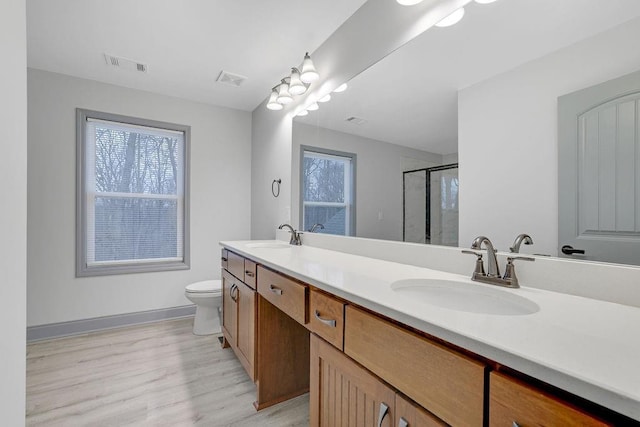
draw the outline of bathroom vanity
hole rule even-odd
[[[257,410],[310,391],[311,426],[361,425],[366,426],[510,426],[551,425],[574,426],[640,425],[640,343],[640,308],[526,287],[509,290],[471,282],[467,276],[309,246],[293,246],[281,241],[222,242],[222,271],[224,295],[224,345],[233,349],[257,387]],[[457,295],[438,302],[428,296],[433,283],[458,287]],[[468,288],[479,305],[465,305]]]

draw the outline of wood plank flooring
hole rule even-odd
[[[216,336],[199,337],[192,334],[192,319],[180,319],[35,343],[27,345],[27,397],[26,426],[241,426],[309,426],[309,403],[307,394],[259,412],[254,409],[255,387],[230,349],[222,349]]]

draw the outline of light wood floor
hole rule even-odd
[[[27,348],[27,399],[26,426],[179,426],[309,426],[309,409],[308,394],[256,413],[252,404],[255,399],[255,386],[248,377],[230,349],[222,349],[216,336],[197,337],[192,334],[192,319],[181,319],[30,344]]]

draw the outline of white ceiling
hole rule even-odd
[[[27,33],[28,63],[30,67],[242,110],[251,111],[269,95],[270,88],[302,61],[305,51],[312,52],[363,4],[365,0],[318,0],[314,1],[280,0],[27,0]],[[147,74],[108,67],[103,53],[131,59],[149,65]],[[215,81],[222,70],[249,77],[240,88],[220,84]]]
[[[460,23],[450,28],[432,28],[353,79],[347,92],[333,95],[332,100],[304,118],[296,118],[301,122],[442,154],[457,153],[457,91],[611,28],[640,15],[640,0],[499,0],[494,3],[483,5],[472,2],[466,8],[466,15]],[[367,123],[358,126],[344,121],[350,115],[366,119]]]

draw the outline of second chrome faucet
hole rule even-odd
[[[516,260],[535,261],[535,259],[530,257],[516,256],[508,256],[504,275],[501,276],[495,249],[491,241],[486,236],[478,236],[473,242],[471,246],[471,250],[463,250],[462,252],[468,254],[473,254],[477,256],[475,268],[471,278],[472,280],[495,285],[512,288],[519,288],[519,283],[515,271],[514,263]],[[487,252],[487,268],[485,273],[483,259],[483,253],[481,252],[483,244]]]

